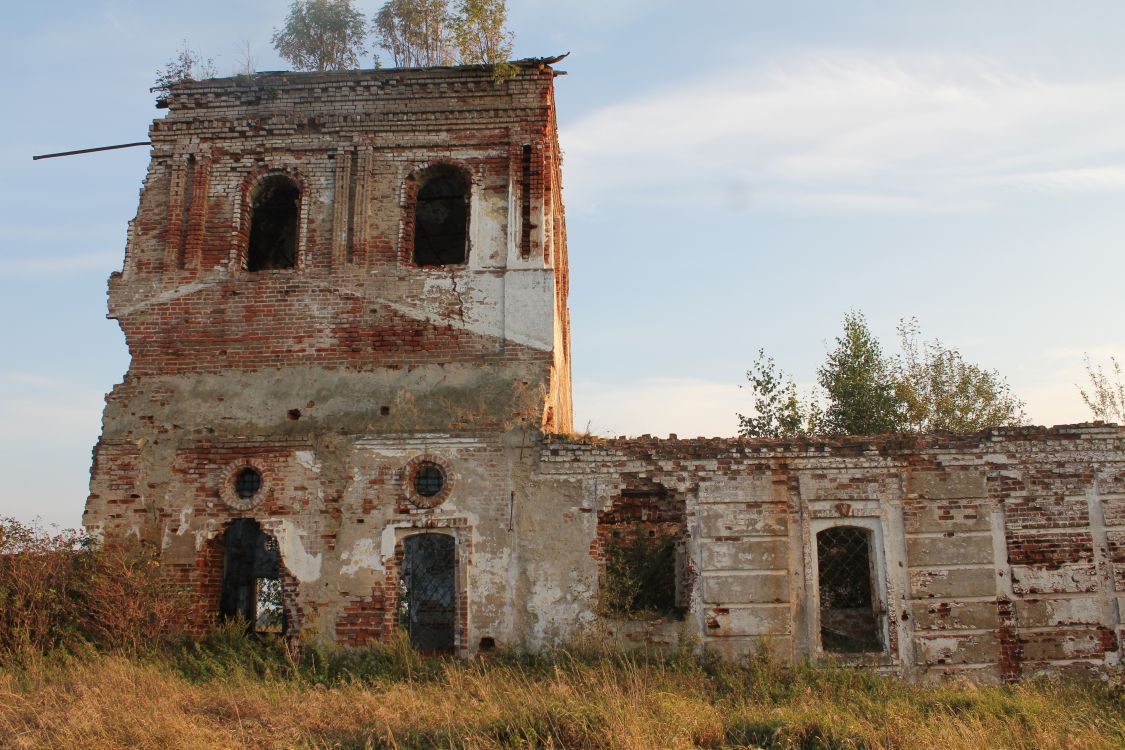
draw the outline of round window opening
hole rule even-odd
[[[419,496],[427,498],[432,497],[440,493],[445,484],[445,474],[437,464],[430,462],[421,464],[415,472],[413,479],[414,490]]]
[[[262,478],[259,472],[251,468],[247,467],[241,470],[237,475],[235,479],[235,490],[238,497],[243,500],[250,500],[257,494],[261,487],[262,483]]]

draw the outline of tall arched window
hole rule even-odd
[[[441,165],[427,171],[420,176],[417,190],[413,226],[413,247],[412,260],[417,265],[423,266],[461,264],[466,262],[468,248],[469,182],[459,170],[451,166]]]
[[[252,192],[249,240],[247,250],[247,270],[252,272],[264,270],[294,268],[296,261],[300,189],[292,179],[282,175],[270,175],[257,184]]]
[[[822,648],[826,651],[851,653],[878,651],[882,650],[880,620],[878,614],[874,584],[877,579],[873,566],[872,533],[869,529],[852,526],[837,526],[822,530],[816,535],[817,546],[819,604]]]

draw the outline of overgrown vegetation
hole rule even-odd
[[[618,531],[605,540],[606,569],[599,595],[599,607],[603,616],[632,619],[673,615],[677,614],[675,596],[676,589],[675,572],[675,535],[654,532],[651,536],[639,526]]]
[[[100,547],[89,537],[74,531],[53,531],[0,516],[0,660],[28,653],[45,653],[59,649],[75,651],[91,646],[135,652],[177,638],[185,607],[184,595],[163,577],[155,551],[135,543]]]
[[[1087,354],[1084,361],[1089,381],[1088,388],[1079,387],[1080,396],[1092,413],[1095,420],[1125,424],[1125,379],[1120,362],[1116,357],[1110,357],[1110,366],[1108,374],[1100,363],[1095,367]]]
[[[313,70],[317,71],[354,69],[360,66],[360,58],[366,51],[364,40],[368,34],[363,14],[353,7],[352,0],[293,0],[283,28],[275,31],[272,40],[277,52],[298,70]]]
[[[142,548],[100,549],[87,538],[70,532],[52,533],[6,519],[0,525],[0,581],[4,618],[0,664],[0,745],[7,748],[118,748],[206,750],[213,748],[636,748],[1022,748],[1108,748],[1125,746],[1125,694],[1118,684],[1076,678],[1032,681],[1010,686],[980,686],[963,683],[923,686],[840,667],[782,663],[763,651],[733,664],[685,643],[667,652],[615,650],[595,631],[562,649],[540,654],[499,653],[480,662],[421,658],[404,638],[359,650],[307,644],[296,658],[280,638],[247,636],[243,622],[225,623],[200,639],[170,638],[160,603],[173,592],[163,586],[155,558]]]
[[[787,664],[762,651],[733,664],[687,642],[667,652],[614,650],[596,630],[565,648],[541,654],[501,653],[481,661],[423,659],[404,638],[359,650],[307,643],[296,657],[280,637],[247,637],[244,623],[230,621],[197,640],[180,636],[174,626],[183,616],[181,593],[165,583],[153,551],[139,545],[100,548],[87,537],[1,519],[0,524],[0,731],[4,747],[131,748],[565,748],[1108,748],[1125,746],[1125,692],[1117,675],[1105,682],[1077,677],[1032,680],[1011,686],[982,686],[959,682],[925,687],[833,665]],[[638,531],[608,544],[624,571],[620,602],[625,609],[657,611],[673,603],[638,599],[639,589],[673,591],[671,584],[646,585],[645,568],[667,576],[674,551],[671,539]]]
[[[511,74],[509,62],[515,35],[506,28],[507,9],[505,0],[460,0],[453,6],[449,0],[387,0],[374,15],[368,27],[352,0],[293,0],[285,23],[273,36],[274,45],[280,55],[298,70],[346,70],[360,67],[359,59],[366,53],[366,40],[370,31],[377,46],[386,51],[395,67],[436,66],[460,64],[485,64],[495,66],[498,77]],[[374,63],[378,68],[379,60],[376,55]]]
[[[185,39],[182,43],[182,47],[170,61],[162,68],[157,70],[154,84],[150,91],[160,92],[163,97],[176,84],[191,80],[201,80],[214,77],[216,72],[213,60],[209,58],[205,59],[197,52],[190,47],[189,42]]]
[[[885,354],[860,311],[845,315],[842,332],[817,373],[818,389],[802,400],[794,382],[761,349],[747,376],[755,401],[755,414],[738,416],[742,437],[781,437],[835,435],[870,435],[899,432],[971,432],[995,427],[1020,425],[1025,419],[1023,401],[1013,395],[1007,381],[999,373],[966,361],[959,351],[936,340],[923,339],[916,319],[900,322],[898,329],[900,352],[893,356]]]
[[[836,667],[786,666],[762,654],[735,665],[693,656],[687,648],[668,654],[616,651],[590,646],[560,650],[537,656],[502,654],[486,661],[422,660],[402,642],[359,650],[311,649],[297,662],[276,642],[249,639],[228,627],[208,639],[130,659],[113,654],[30,660],[0,673],[0,736],[13,748],[352,748],[813,748],[1035,748],[1112,748],[1125,744],[1125,721],[1120,690],[1095,682],[1047,679],[1006,687],[949,684],[926,687]]]

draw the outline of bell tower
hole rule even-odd
[[[121,268],[109,280],[109,316],[120,323],[131,355],[129,371],[108,396],[84,520],[95,533],[136,536],[161,545],[168,565],[199,592],[201,614],[218,611],[218,592],[230,570],[236,520],[278,546],[278,577],[292,576],[293,603],[326,583],[321,571],[352,527],[373,545],[370,512],[440,514],[407,485],[440,472],[450,504],[504,495],[488,485],[469,491],[476,464],[458,463],[458,451],[469,444],[496,450],[527,435],[570,431],[572,422],[566,239],[555,115],[553,60],[528,60],[503,81],[487,66],[314,73],[272,73],[178,84],[160,104],[168,114],[151,125],[151,161]],[[395,467],[365,467],[376,445],[394,444]],[[373,568],[385,571],[393,546]]]

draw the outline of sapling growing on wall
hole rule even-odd
[[[150,91],[155,92],[161,92],[165,94],[175,85],[182,82],[192,80],[201,80],[216,77],[216,70],[212,58],[203,59],[200,54],[193,50],[186,39],[182,43],[182,47],[170,61],[162,68],[157,70],[154,84]]]
[[[1115,357],[1110,356],[1110,370],[1108,374],[1100,363],[1096,368],[1091,361],[1089,355],[1085,355],[1086,371],[1090,382],[1088,389],[1079,386],[1079,392],[1085,404],[1091,411],[1095,420],[1125,424],[1125,379],[1120,361]]]

